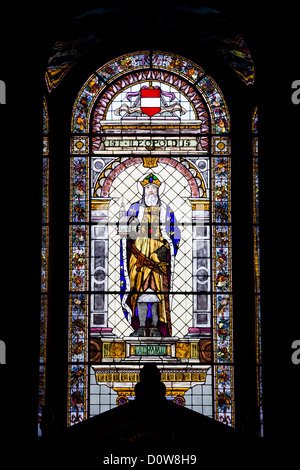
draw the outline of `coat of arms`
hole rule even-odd
[[[175,93],[162,90],[160,86],[152,86],[152,82],[150,81],[148,86],[142,86],[138,92],[129,92],[126,94],[126,98],[131,104],[131,106],[125,103],[122,104],[119,108],[114,111],[116,115],[120,116],[121,112],[125,112],[124,117],[139,115],[139,116],[146,115],[151,118],[156,115],[160,116],[164,114],[166,116],[177,117],[175,113],[179,111],[180,115],[186,114],[186,111],[179,102],[175,101]],[[131,102],[132,98],[136,98],[134,102]],[[165,100],[169,99],[169,103]]]

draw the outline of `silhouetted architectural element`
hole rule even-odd
[[[65,432],[57,437],[41,442],[41,455],[51,449],[51,454],[55,456],[53,461],[57,461],[57,456],[76,462],[103,464],[105,458],[117,462],[117,458],[132,456],[137,458],[136,465],[144,465],[149,455],[175,455],[186,456],[196,455],[197,464],[211,462],[212,452],[218,451],[221,459],[222,448],[229,447],[237,452],[232,453],[233,458],[240,459],[243,451],[252,453],[257,458],[261,443],[249,434],[243,434],[232,428],[211,419],[189,409],[175,404],[165,399],[165,385],[160,380],[160,372],[155,364],[146,364],[141,371],[140,381],[135,388],[136,396],[135,400],[113,409],[68,428]]]
[[[137,383],[135,387],[135,393],[137,402],[145,405],[164,401],[165,401],[165,397],[166,389],[165,384],[161,380],[161,375],[156,365],[154,364],[146,364],[141,371],[140,376],[140,382]]]

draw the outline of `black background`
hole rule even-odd
[[[86,1],[80,8],[52,3],[40,5],[1,5],[0,79],[6,82],[6,105],[0,106],[1,204],[1,285],[0,339],[5,341],[7,349],[6,365],[0,365],[1,395],[0,409],[1,427],[5,436],[19,446],[34,441],[36,432],[37,370],[39,323],[41,183],[41,99],[44,87],[44,70],[53,45],[61,30],[75,16],[89,9],[105,5]],[[254,58],[259,94],[258,98],[260,135],[261,184],[262,281],[264,290],[263,303],[263,330],[265,398],[265,439],[273,456],[280,452],[290,457],[299,441],[299,387],[300,365],[291,364],[292,342],[300,339],[299,324],[299,207],[299,141],[300,107],[291,102],[292,82],[300,78],[299,55],[299,35],[300,7],[294,2],[267,3],[252,1],[251,5],[209,2],[184,2],[195,7],[204,5],[220,10],[237,24]],[[33,457],[26,446],[22,461],[30,463]],[[160,8],[154,1],[151,8]]]

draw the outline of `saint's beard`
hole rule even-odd
[[[145,194],[145,202],[146,206],[150,207],[151,206],[156,206],[158,201],[158,196],[156,195],[151,194],[147,196]]]

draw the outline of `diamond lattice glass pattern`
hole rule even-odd
[[[188,327],[192,322],[192,304],[193,300],[191,292],[193,291],[192,282],[192,237],[190,192],[187,180],[169,165],[158,164],[157,168],[154,169],[157,176],[166,183],[161,199],[170,206],[174,213],[181,232],[181,240],[175,263],[175,268],[173,290],[176,294],[173,295],[172,316],[172,335],[181,337],[188,333]],[[114,181],[110,194],[111,199],[109,210],[109,229],[108,292],[120,291],[120,238],[117,234],[117,225],[121,203],[123,202],[127,210],[132,203],[140,199],[137,187],[137,181],[147,172],[141,163],[132,170],[132,167],[120,174],[119,178]],[[108,318],[109,326],[113,328],[115,333],[120,337],[127,336],[133,331],[124,316],[119,295],[115,294],[109,294],[108,307]]]
[[[161,379],[166,383],[168,399],[230,425],[234,425],[234,379],[232,333],[230,161],[230,131],[230,118],[225,100],[217,84],[196,65],[181,57],[161,52],[142,52],[120,57],[101,67],[83,86],[75,102],[72,115],[70,216],[70,288],[68,425],[73,424],[135,398],[134,386],[143,363],[153,361],[165,369]],[[146,332],[139,323],[145,307],[138,309],[134,302],[136,284],[153,286],[158,261],[150,263],[152,274],[138,282],[132,267],[137,271],[151,260],[145,247],[150,246],[156,211],[149,210],[145,218],[142,190],[137,185],[152,173],[164,184],[160,196],[159,227],[170,225],[163,238],[172,248],[164,261],[168,266],[166,276],[160,274],[161,289],[155,283],[157,295],[168,293],[162,301],[168,303],[164,313],[161,303],[160,318],[168,325],[157,339],[152,323],[152,305],[158,301],[149,298]],[[149,120],[149,96],[141,92],[145,90],[159,90],[162,113]],[[148,233],[141,245],[132,243],[130,220],[131,214],[139,220],[139,230]],[[169,144],[170,139],[178,139],[178,146]],[[156,145],[158,137],[169,143]],[[156,208],[155,202],[146,207]],[[226,148],[217,145],[222,141]]]

